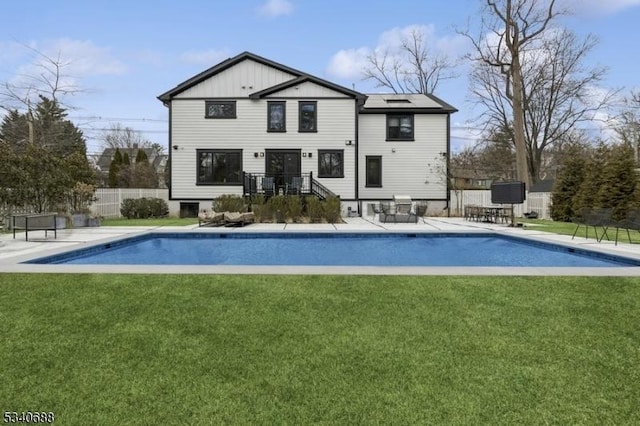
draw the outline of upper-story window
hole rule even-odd
[[[392,141],[414,141],[414,118],[413,114],[387,114],[387,140]]]
[[[236,119],[236,101],[223,101],[213,100],[211,101],[205,101],[205,118],[230,119]]]
[[[268,102],[267,130],[269,132],[286,132],[286,103],[283,101],[277,101],[275,102]]]
[[[313,101],[300,101],[299,104],[299,132],[317,132],[317,102]]]

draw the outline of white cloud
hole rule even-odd
[[[609,15],[617,13],[629,8],[640,6],[640,0],[562,0],[561,5],[581,16],[598,17],[604,15]]]
[[[362,78],[364,69],[367,65],[367,57],[373,54],[381,55],[385,53],[392,58],[399,56],[402,49],[402,41],[411,37],[413,33],[421,34],[424,39],[425,46],[436,55],[445,55],[454,61],[469,49],[469,43],[464,36],[458,35],[442,37],[437,37],[435,25],[411,25],[403,27],[396,27],[383,32],[378,38],[376,46],[372,48],[365,46],[357,48],[343,49],[334,54],[330,60],[326,70],[328,75],[335,78],[346,79]]]
[[[218,50],[214,49],[207,49],[209,50],[197,51],[193,50],[185,52],[180,56],[181,60],[187,63],[195,65],[205,65],[212,66],[220,62],[229,57],[229,52],[225,49]]]
[[[259,8],[259,15],[271,18],[275,18],[280,16],[289,15],[293,12],[293,5],[290,1],[286,0],[269,0]]]
[[[93,42],[86,40],[75,40],[66,38],[62,38],[51,42],[45,43],[41,48],[35,47],[50,58],[56,58],[60,57],[61,61],[68,64],[68,74],[80,77],[85,77],[95,75],[120,75],[125,73],[127,69],[126,65],[117,59],[113,57],[109,48],[96,46]],[[41,57],[39,61],[44,60]]]
[[[348,79],[360,79],[362,76],[362,71],[365,67],[367,62],[366,58],[371,52],[369,48],[363,47],[358,49],[349,49],[341,50],[332,57],[327,68],[327,73],[334,77],[347,80]]]

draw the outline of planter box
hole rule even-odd
[[[64,216],[59,215],[59,216],[56,217],[56,221],[55,225],[56,229],[65,229],[67,226],[67,218]]]
[[[72,217],[72,225],[74,228],[81,227],[86,227],[87,225],[88,215],[84,214],[73,214]]]
[[[98,218],[88,218],[87,221],[87,227],[99,227],[100,225],[100,219]]]

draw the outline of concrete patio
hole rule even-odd
[[[33,259],[70,250],[118,240],[125,237],[151,232],[251,233],[256,232],[406,232],[430,233],[447,232],[457,233],[492,232],[510,234],[534,240],[554,243],[616,255],[640,259],[640,244],[636,245],[604,241],[599,243],[594,239],[590,239],[545,233],[542,226],[536,230],[509,227],[505,225],[465,221],[461,218],[450,218],[438,217],[422,218],[416,223],[381,223],[374,217],[345,218],[345,224],[255,224],[238,228],[185,226],[181,227],[108,227],[71,229],[59,230],[55,240],[51,232],[46,239],[44,231],[29,231],[29,241],[25,241],[24,233],[17,233],[15,240],[12,234],[0,234],[0,273],[15,272],[114,273],[192,273],[215,274],[328,274],[413,275],[563,275],[640,276],[640,267],[612,267],[584,268],[562,267],[374,267],[348,266],[248,266],[138,265],[41,265],[20,263]]]

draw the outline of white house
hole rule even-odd
[[[179,200],[184,207],[197,211],[210,205],[212,199],[222,194],[285,193],[315,194],[321,197],[332,193],[340,197],[344,210],[364,212],[365,204],[391,199],[395,195],[409,195],[415,200],[427,200],[432,208],[445,208],[448,204],[447,177],[447,161],[450,145],[450,114],[457,110],[436,97],[415,94],[401,95],[365,95],[245,51],[193,77],[158,97],[169,109],[169,146],[171,170],[170,200]]]

